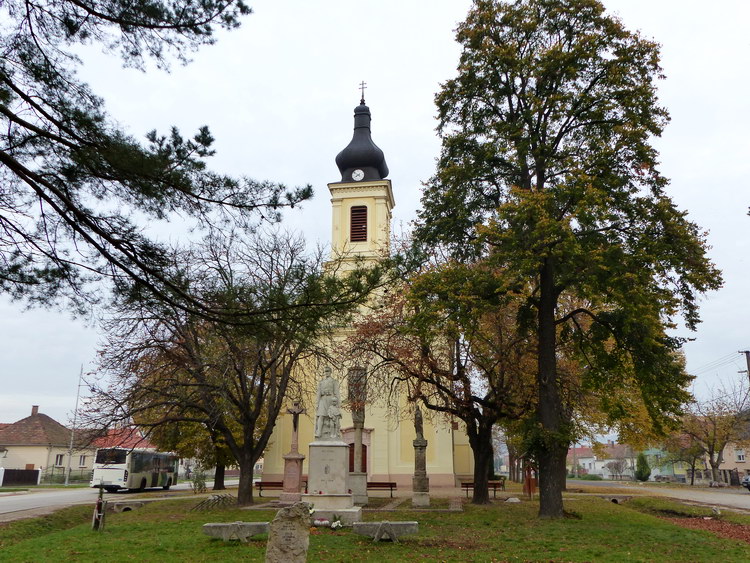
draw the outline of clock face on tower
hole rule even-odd
[[[353,180],[358,181],[362,180],[364,177],[364,173],[361,169],[357,169],[353,171],[351,176]]]

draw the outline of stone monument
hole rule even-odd
[[[413,488],[412,507],[427,507],[430,505],[429,490],[429,479],[426,472],[426,448],[428,443],[423,434],[423,421],[421,411],[418,405],[415,405],[415,417],[414,422],[416,434],[416,438],[413,442],[413,446],[415,451],[415,467],[413,479]]]
[[[286,411],[293,416],[293,423],[292,442],[290,452],[283,456],[285,462],[283,482],[283,489],[280,495],[279,500],[284,503],[293,503],[301,501],[301,491],[303,468],[303,464],[305,456],[299,453],[298,446],[298,431],[299,415],[306,412],[297,402],[293,406]]]
[[[367,471],[363,464],[362,438],[365,418],[365,406],[367,398],[366,379],[366,372],[362,369],[353,369],[349,371],[348,384],[348,399],[351,409],[354,432],[353,457],[353,469],[349,474],[349,487],[353,495],[354,504],[361,506],[366,505],[368,501],[367,488]]]
[[[315,429],[315,440],[309,446],[308,493],[301,496],[303,500],[314,507],[313,518],[334,521],[337,517],[345,526],[361,520],[361,507],[354,507],[353,498],[347,481],[349,446],[341,439],[340,424],[341,419],[339,385],[332,375],[330,367],[325,367],[323,377],[318,384]]]
[[[309,545],[310,517],[310,506],[302,501],[291,506],[282,508],[271,523],[265,560],[266,563],[305,563],[307,559],[307,553]]]

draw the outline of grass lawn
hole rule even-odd
[[[708,532],[685,529],[661,519],[659,515],[680,513],[683,505],[663,500],[629,502],[617,505],[598,498],[588,497],[571,500],[565,505],[572,517],[557,521],[541,521],[536,518],[537,502],[511,504],[498,502],[482,508],[464,504],[464,512],[410,511],[408,500],[402,504],[403,510],[364,513],[365,520],[418,520],[420,535],[403,538],[398,544],[372,542],[346,530],[312,529],[308,562],[331,561],[337,562],[368,561],[386,562],[419,561],[483,562],[500,561],[592,561],[747,562],[750,547],[747,543],[719,538]],[[188,510],[199,501],[193,498],[147,503],[144,508],[120,514],[108,514],[104,532],[90,531],[91,507],[72,507],[44,517],[0,525],[0,560],[7,562],[71,561],[82,562],[157,561],[161,562],[264,561],[265,537],[243,544],[212,539],[201,533],[201,525],[206,522],[271,521],[275,511],[228,509],[200,512]],[[750,516],[722,515],[734,522],[750,526]],[[705,513],[691,507],[683,511],[686,516],[701,516]]]

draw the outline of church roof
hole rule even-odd
[[[6,446],[10,445],[31,446],[46,445],[69,446],[71,431],[67,428],[50,417],[38,412],[38,408],[34,407],[31,415],[16,422],[0,428],[0,445]]]
[[[389,172],[383,152],[372,140],[370,127],[371,117],[369,108],[366,104],[363,97],[360,104],[354,110],[354,130],[352,139],[347,147],[342,150],[336,157],[336,163],[342,175],[342,181],[347,182],[354,180],[379,180],[385,178]],[[358,169],[365,173],[362,178],[353,178],[351,173]]]

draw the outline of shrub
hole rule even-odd
[[[651,473],[651,469],[643,452],[640,452],[637,458],[635,476],[637,480],[644,482],[648,480]]]

